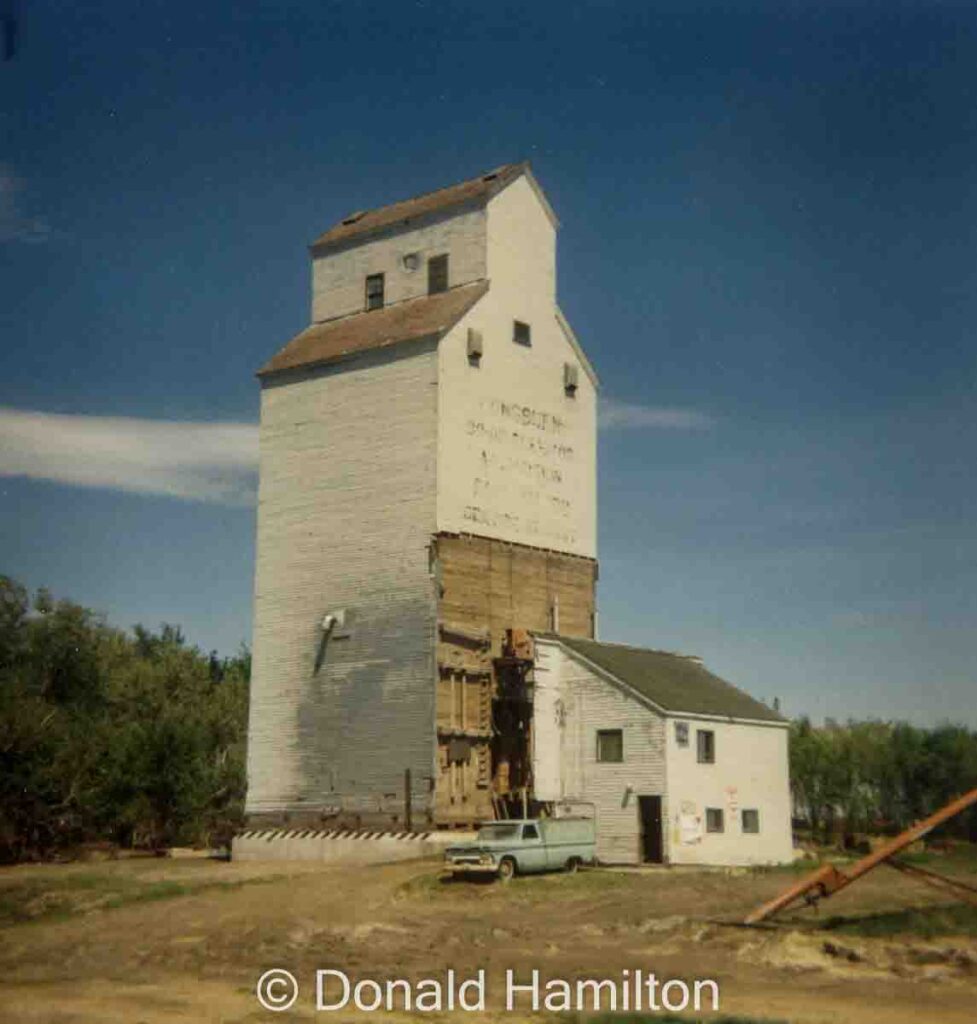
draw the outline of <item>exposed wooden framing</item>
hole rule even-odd
[[[434,815],[436,825],[470,823],[507,814],[506,803],[498,798],[510,790],[509,765],[492,763],[493,701],[497,696],[499,683],[494,661],[503,655],[503,641],[508,629],[550,631],[554,604],[558,606],[561,630],[570,635],[592,637],[596,562],[591,559],[469,535],[439,534],[432,543],[440,590],[438,605],[437,690],[438,775],[435,788]],[[467,741],[470,745],[469,758],[456,763],[451,760],[452,741]],[[528,805],[532,792],[524,794]]]

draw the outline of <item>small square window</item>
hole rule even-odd
[[[742,833],[756,834],[760,832],[759,819],[759,813],[757,809],[743,809],[741,813],[742,815]]]
[[[598,730],[597,735],[597,762],[619,763],[623,762],[623,733],[621,729],[615,730]]]
[[[686,722],[675,722],[675,738],[677,746],[685,748],[689,747],[689,724]]]
[[[516,320],[513,327],[513,342],[527,347],[531,345],[531,329],[529,324]]]
[[[442,254],[428,259],[428,294],[434,294],[444,292],[448,289],[448,254]]]
[[[534,825],[525,825],[523,828],[522,837],[524,840],[529,839],[540,839],[537,827]]]
[[[706,829],[707,833],[724,833],[724,813],[722,809],[718,808],[706,808]]]
[[[366,276],[366,308],[368,311],[384,307],[384,275],[381,273]]]
[[[715,735],[713,731],[709,730],[697,730],[697,759],[699,763],[710,764],[715,763]]]

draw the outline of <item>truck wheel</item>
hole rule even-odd
[[[498,873],[498,877],[501,882],[508,883],[513,878],[516,872],[516,867],[515,862],[512,858],[506,857],[499,863]]]
[[[577,873],[580,863],[580,858],[572,857],[566,862],[565,871],[570,874],[574,874]]]

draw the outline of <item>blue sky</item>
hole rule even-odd
[[[761,697],[780,696],[787,713],[976,722],[977,548],[974,405],[977,279],[977,8],[963,3],[464,3],[65,3],[21,2],[20,51],[0,69],[0,571],[101,609],[117,624],[176,622],[202,647],[231,652],[250,635],[253,428],[258,398],[253,370],[308,321],[307,243],[344,214],[452,183],[511,160],[528,158],[561,218],[560,301],[603,379],[606,413],[600,440],[601,638],[699,653],[714,670]]]

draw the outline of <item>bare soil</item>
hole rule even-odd
[[[490,1005],[484,1014],[458,1012],[451,1018],[476,1022],[527,1020],[529,1011],[503,1012],[504,970],[538,968],[543,978],[619,978],[623,968],[656,973],[659,978],[716,978],[721,988],[721,1015],[804,1024],[853,1021],[868,1024],[972,1024],[977,1017],[977,917],[942,909],[948,898],[883,867],[824,905],[818,917],[805,909],[772,927],[744,928],[732,924],[798,877],[790,872],[595,871],[517,879],[509,885],[441,881],[437,863],[417,863],[354,869],[302,864],[235,864],[199,859],[147,860],[56,866],[23,866],[0,870],[0,1019],[11,1024],[246,1022],[277,1020],[345,1021],[447,1019],[438,1015],[363,1013],[355,1010],[315,1013],[313,991],[316,968],[339,968],[356,978],[420,980],[453,968],[463,977],[485,968]],[[287,1013],[271,1014],[257,1003],[253,987],[263,970],[284,967],[300,980],[301,997]],[[977,884],[973,860],[935,868]]]

